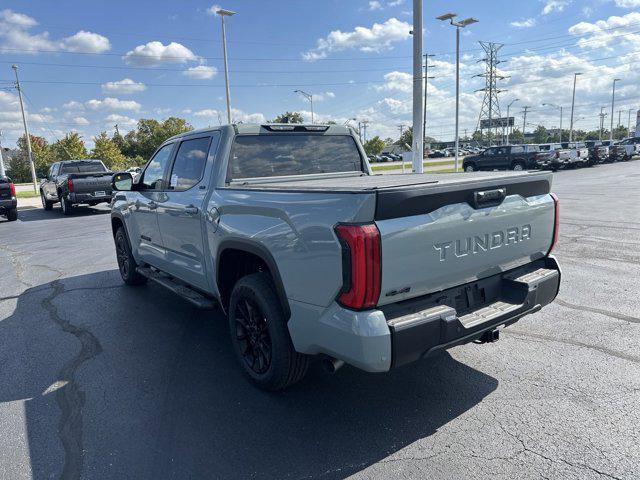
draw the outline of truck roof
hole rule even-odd
[[[100,162],[103,160],[97,159],[93,159],[88,158],[84,159],[64,160],[59,160],[56,162],[64,164],[69,164],[83,162]]]
[[[350,135],[352,131],[352,127],[341,125],[311,124],[284,124],[280,123],[256,124],[243,123],[241,124],[224,125],[217,127],[211,127],[184,132],[169,138],[168,140],[173,140],[199,134],[222,130],[232,128],[239,134],[274,134],[285,133],[292,130],[274,130],[278,128],[292,128],[294,132],[322,133],[326,135]],[[319,129],[324,128],[324,130]]]

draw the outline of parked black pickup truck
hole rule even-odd
[[[503,146],[490,147],[478,155],[466,157],[463,162],[463,170],[467,172],[482,170],[514,170],[519,171],[539,168],[538,161],[540,154],[540,148],[536,145],[507,145]]]
[[[10,178],[6,177],[0,177],[0,215],[5,215],[8,221],[15,221],[17,218],[17,203],[15,187]]]
[[[40,191],[42,205],[45,210],[51,210],[54,203],[60,202],[64,215],[71,215],[73,205],[83,204],[92,206],[101,203],[110,203],[112,191],[111,180],[113,173],[106,168],[102,161],[93,159],[85,159],[55,162],[51,167],[46,179],[41,182]]]

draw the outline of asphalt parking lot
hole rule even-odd
[[[348,366],[329,376],[315,364],[304,381],[282,394],[261,393],[245,381],[232,356],[226,324],[219,312],[201,312],[157,286],[125,287],[117,271],[107,208],[79,209],[74,217],[63,217],[57,206],[49,213],[39,208],[22,210],[18,222],[0,224],[0,479],[97,478],[226,478],[323,479],[339,478],[554,479],[640,478],[640,202],[640,161],[554,173],[554,189],[561,199],[561,235],[556,252],[563,269],[563,282],[557,302],[505,330],[496,344],[459,346],[435,359],[423,361],[383,375],[367,374]]]

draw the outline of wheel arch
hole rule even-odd
[[[285,317],[288,321],[291,313],[283,282],[277,264],[270,251],[263,245],[255,241],[244,239],[230,239],[221,241],[216,256],[216,283],[219,295],[219,300],[223,308],[227,311],[233,286],[239,279],[248,274],[266,269],[266,273],[270,274]]]

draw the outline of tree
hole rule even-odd
[[[302,115],[298,112],[290,112],[288,111],[280,115],[279,115],[273,120],[269,123],[286,123],[299,124],[303,123],[303,119]]]
[[[55,142],[51,147],[54,156],[56,161],[65,160],[70,160],[87,158],[88,154],[84,142],[78,133],[74,132],[68,134],[62,139]]]
[[[523,143],[524,139],[522,132],[518,129],[516,128],[510,133],[509,137],[510,143]]]
[[[50,166],[55,160],[51,147],[44,138],[30,134],[31,147],[34,164],[36,171],[36,175],[39,177],[46,176]],[[27,150],[26,139],[25,135],[23,135],[18,139],[17,144],[21,151],[26,163],[26,167],[29,171],[29,180],[31,176]]]
[[[540,125],[535,129],[534,134],[533,142],[538,144],[542,143],[546,143],[548,139],[548,132],[547,130],[544,126]]]
[[[412,138],[413,140],[412,131],[412,127],[409,127],[409,128],[403,131],[399,139],[396,143],[396,144],[401,146],[401,147],[407,149],[405,148],[411,149],[412,147]]]
[[[122,153],[129,158],[134,158],[138,156],[148,160],[158,147],[166,140],[172,136],[192,130],[193,128],[185,119],[174,117],[170,117],[161,122],[153,119],[139,119],[136,129],[127,133],[124,139],[124,145],[122,148]]]
[[[94,137],[95,146],[91,154],[92,158],[102,160],[105,165],[111,170],[121,170],[126,168],[127,164],[127,160],[126,158],[119,149],[114,141],[110,138],[108,136],[106,132],[101,132],[98,136]]]
[[[623,139],[628,137],[629,136],[627,127],[620,125],[619,125],[613,129],[613,135],[614,139]]]
[[[381,153],[385,146],[384,141],[378,136],[376,136],[364,143],[364,149],[368,156],[377,155]]]

